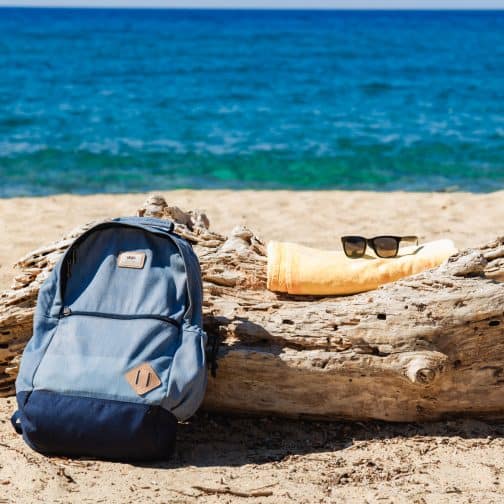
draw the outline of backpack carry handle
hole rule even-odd
[[[112,223],[113,222],[120,222],[126,224],[135,225],[139,225],[142,227],[148,226],[159,230],[168,233],[172,233],[174,229],[174,224],[171,220],[161,219],[150,217],[127,217],[125,218],[121,218],[113,219]]]

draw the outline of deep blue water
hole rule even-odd
[[[393,12],[94,10],[0,9],[0,196],[73,192],[77,193],[135,191],[183,187],[322,188],[492,191],[504,187],[504,12]]]

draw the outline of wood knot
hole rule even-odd
[[[449,258],[445,266],[447,272],[453,276],[466,277],[483,276],[488,262],[482,254],[477,251],[469,249],[463,253]]]
[[[433,381],[436,375],[436,373],[434,370],[426,368],[422,368],[422,369],[417,370],[415,377],[415,381],[421,383],[427,384]]]
[[[428,352],[428,354],[422,354],[414,356],[406,365],[405,372],[406,376],[412,383],[424,385],[428,385],[432,383],[442,371],[447,358],[445,355],[438,352]]]

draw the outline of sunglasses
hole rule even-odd
[[[381,258],[392,258],[397,256],[401,242],[413,242],[418,245],[418,236],[405,236],[401,237],[397,236],[378,236],[370,239],[359,236],[344,236],[341,238],[343,246],[343,249],[347,257],[352,258],[359,258],[364,256],[366,249],[368,245],[372,248],[377,256]]]

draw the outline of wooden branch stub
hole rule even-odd
[[[444,371],[448,359],[446,355],[438,352],[430,352],[424,352],[409,360],[406,367],[406,375],[410,380],[413,383],[424,385],[431,385],[437,377]]]

